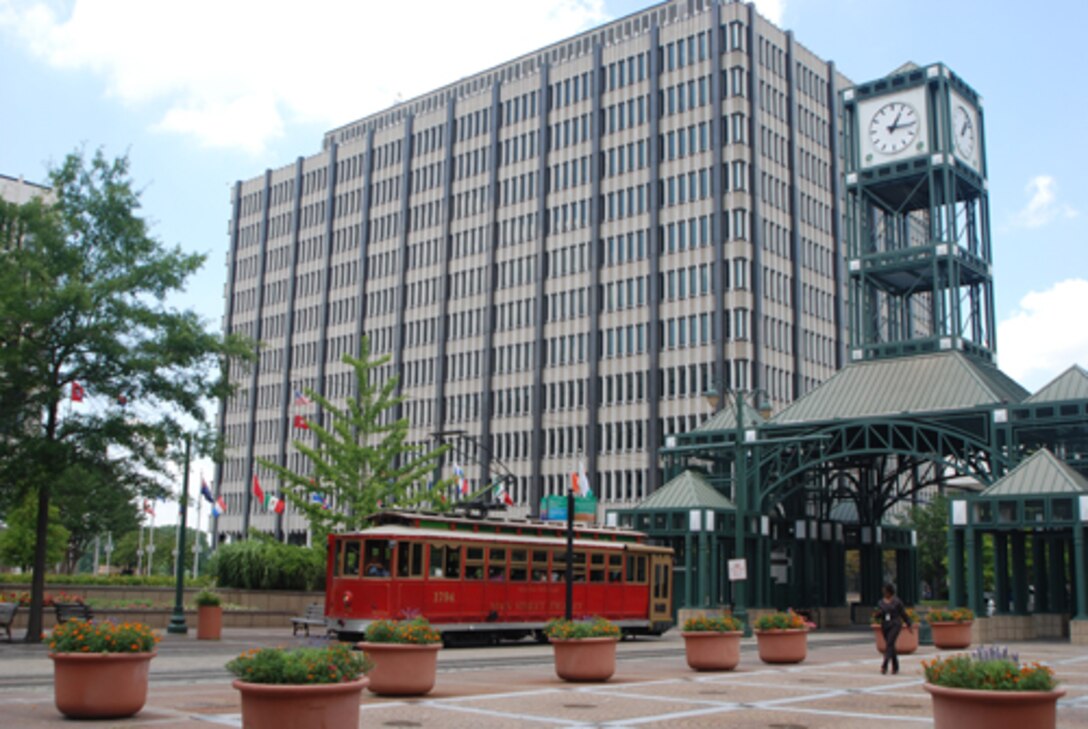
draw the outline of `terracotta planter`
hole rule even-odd
[[[898,655],[908,655],[913,653],[919,648],[919,630],[917,625],[913,625],[909,631],[906,626],[901,629],[896,641],[896,650]],[[886,642],[880,625],[871,625],[875,636],[877,652],[883,656],[886,648]]]
[[[973,621],[965,622],[931,622],[930,624],[934,646],[940,649],[959,649],[966,648],[971,645],[971,629]]]
[[[407,644],[362,642],[357,644],[373,662],[374,666],[368,674],[370,692],[385,696],[398,696],[421,695],[431,692],[435,684],[437,668],[437,654],[442,647],[440,643],[432,644]]]
[[[755,631],[760,659],[765,663],[778,664],[798,663],[804,661],[807,656],[807,630],[802,629]]]
[[[699,671],[725,671],[734,669],[740,662],[740,640],[743,635],[743,631],[696,631],[680,633],[684,639],[687,664],[693,669]]]
[[[324,729],[357,729],[359,725],[361,694],[369,679],[363,677],[354,681],[330,684],[259,684],[234,680],[231,685],[241,693],[242,729],[264,729],[271,726],[280,729],[310,729],[318,726]]]
[[[222,606],[198,606],[197,640],[217,640],[221,639],[222,624]]]
[[[555,670],[558,677],[566,681],[577,682],[589,682],[606,681],[615,673],[617,638],[602,637],[573,640],[551,640],[554,650]]]
[[[134,715],[142,709],[147,698],[149,665],[156,652],[143,653],[51,653],[50,657],[54,663],[54,690],[56,707],[65,716],[78,719],[122,718]]]
[[[1056,729],[1056,701],[1067,693],[1060,689],[1049,691],[990,691],[948,688],[925,683],[924,687],[933,697],[934,729],[1035,729]]]

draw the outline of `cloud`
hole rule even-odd
[[[1057,200],[1057,183],[1053,176],[1045,175],[1037,175],[1031,179],[1025,189],[1029,199],[1024,208],[1015,213],[1013,221],[1016,226],[1027,228],[1039,228],[1059,218],[1075,218],[1079,213],[1070,206]]]
[[[316,0],[303,4],[278,0],[195,0],[171,3],[136,0],[74,0],[65,14],[44,0],[0,1],[0,37],[14,37],[35,56],[57,69],[90,72],[104,80],[106,93],[131,108],[152,110],[159,131],[192,135],[205,145],[260,152],[294,123],[312,123],[332,128],[387,107],[399,98],[407,99],[607,21],[602,0],[466,0],[456,3],[439,0],[393,3]]]
[[[1088,311],[1088,280],[1073,278],[1055,284],[1045,291],[1029,293],[1022,298],[1016,311],[998,324],[998,362],[1001,369],[1033,392],[1037,390],[1073,364],[1088,365],[1088,328],[1083,325],[1085,311]]]
[[[786,6],[786,0],[756,0],[755,4],[759,13],[776,25],[781,27],[783,22]]]

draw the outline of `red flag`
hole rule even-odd
[[[286,504],[285,500],[279,497],[272,497],[272,509],[275,513],[280,514],[284,513]]]
[[[82,402],[84,398],[85,392],[84,387],[74,380],[71,384],[71,391],[70,398],[72,402]]]
[[[127,405],[127,397],[123,394],[119,394],[117,397],[117,401],[119,405],[123,407]]]
[[[303,415],[295,415],[293,418],[293,427],[297,429],[309,430],[309,427]]]
[[[260,485],[257,473],[253,473],[253,495],[262,506],[265,505],[265,495]]]
[[[571,489],[575,495],[580,495],[581,493],[579,482],[578,473],[573,471],[571,474]]]

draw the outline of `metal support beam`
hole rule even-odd
[[[1009,612],[1009,586],[1008,563],[1008,539],[1005,533],[999,532],[994,535],[995,577],[995,593],[996,613],[1004,614]]]
[[[1026,536],[1023,532],[1017,531],[1012,534],[1012,565],[1014,614],[1021,615],[1027,614],[1028,581],[1028,573],[1026,563]]]

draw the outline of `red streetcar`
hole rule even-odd
[[[371,527],[359,532],[329,535],[325,611],[327,627],[344,639],[358,639],[372,620],[426,617],[450,643],[471,636],[478,640],[519,639],[531,634],[542,640],[546,622],[564,614],[566,594],[566,523],[457,516],[415,512],[387,511],[374,515]],[[617,623],[626,634],[660,634],[671,626],[673,549],[649,545],[643,533],[612,527],[575,527],[573,569],[573,613],[575,617],[603,616]]]

